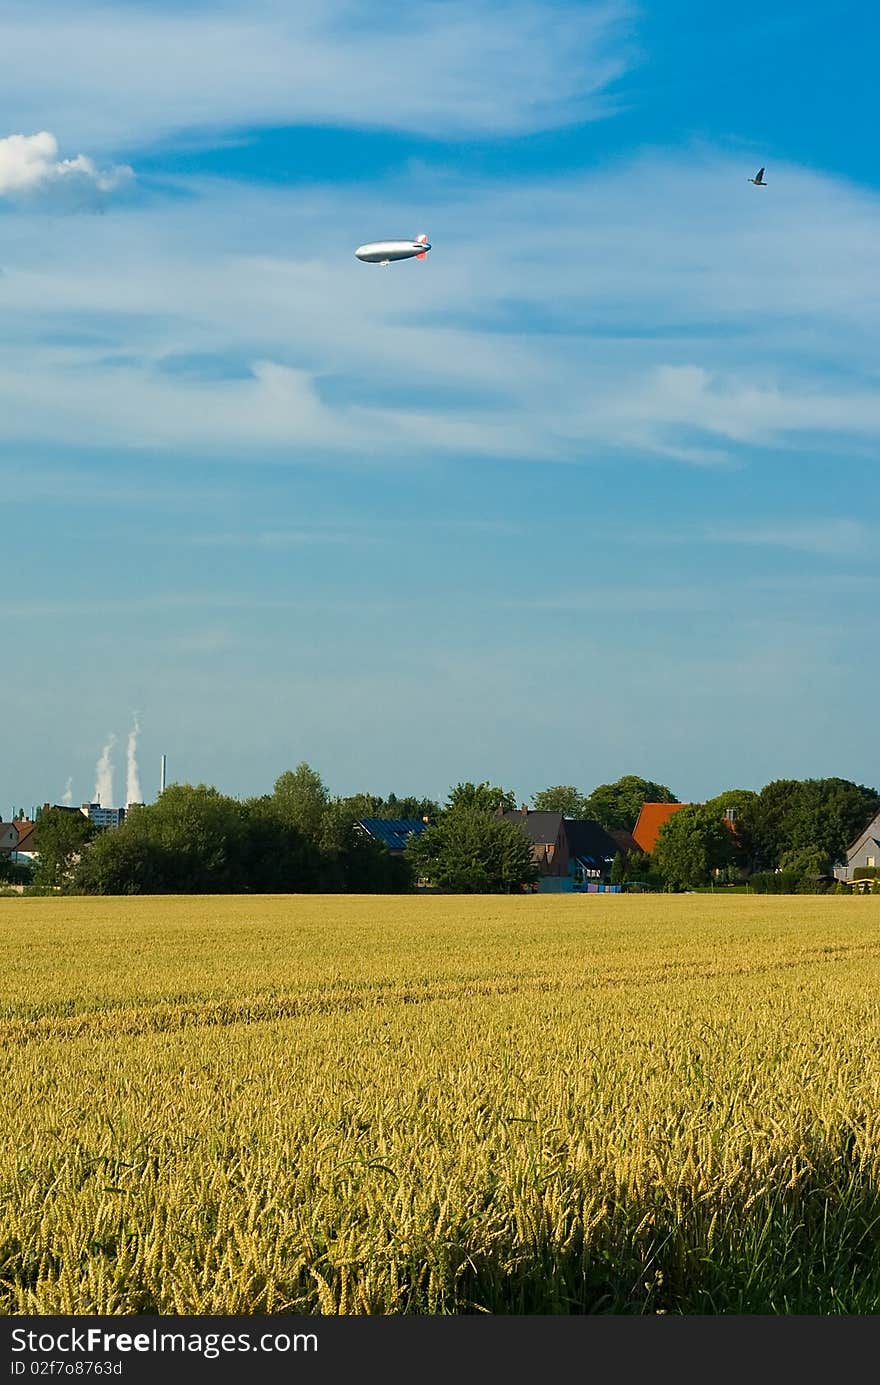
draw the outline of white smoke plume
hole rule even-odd
[[[62,804],[69,807],[72,803],[72,785],[73,783],[72,776],[67,779],[64,793],[62,797]]]
[[[129,734],[127,744],[127,774],[126,805],[142,803],[141,788],[136,756],[137,748],[137,739],[140,732],[140,727],[137,713],[134,713],[133,726]]]
[[[84,193],[107,195],[133,179],[133,171],[127,166],[119,166],[106,170],[99,170],[91,159],[83,155],[70,159],[59,159],[58,142],[53,134],[45,131],[32,135],[14,134],[0,140],[0,197],[23,198],[46,194],[72,195],[80,199]]]
[[[111,753],[116,741],[115,734],[111,733],[107,743],[103,748],[96,766],[96,782],[92,801],[106,807],[113,807],[113,766],[110,759]]]

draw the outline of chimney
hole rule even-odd
[[[526,818],[528,814],[528,808],[527,804],[523,803],[520,809],[521,815]]]

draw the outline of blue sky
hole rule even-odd
[[[342,0],[158,3],[9,2],[4,9],[5,73],[0,104],[0,465],[4,599],[0,605],[0,809],[92,796],[100,751],[114,733],[114,801],[126,799],[125,739],[137,711],[142,794],[154,797],[162,751],[171,777],[243,794],[267,792],[278,773],[306,758],[335,792],[444,794],[460,778],[501,782],[525,799],[549,783],[594,784],[632,772],[667,782],[683,800],[785,776],[833,774],[880,783],[869,690],[877,686],[880,207],[872,99],[880,19],[863,4],[776,3],[717,8],[679,0],[640,4],[445,0],[399,13]],[[429,260],[376,269],[352,257],[363,240],[424,232],[434,243]],[[746,180],[765,163],[766,191]]]

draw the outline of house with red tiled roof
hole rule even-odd
[[[642,807],[632,833],[636,843],[642,851],[649,854],[654,851],[661,827],[671,816],[682,808],[691,805],[680,803],[643,803]]]

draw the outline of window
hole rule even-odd
[[[865,864],[869,867],[876,867],[876,856],[868,856]]]

